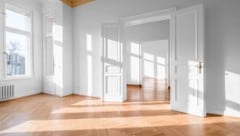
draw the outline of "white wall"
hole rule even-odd
[[[95,96],[99,97],[101,92],[102,85],[102,79],[101,75],[102,71],[101,66],[101,24],[106,22],[119,19],[121,17],[126,17],[144,13],[162,9],[165,9],[174,7],[181,8],[196,4],[201,3],[201,0],[96,0],[96,1],[89,3],[85,5],[74,8],[73,15],[73,23],[74,31],[73,29],[74,41],[73,40],[74,48],[74,90],[76,94]],[[92,35],[93,40],[92,63],[92,69],[90,72],[87,63],[87,56],[88,52],[86,50],[86,34]],[[89,82],[88,78],[92,79],[92,85],[90,88],[88,82]],[[88,75],[93,75],[89,78]]]
[[[206,8],[206,62],[206,85],[207,111],[213,113],[240,116],[240,83],[240,66],[238,61],[240,57],[239,53],[240,47],[239,45],[240,41],[240,13],[240,0],[98,0],[73,9],[73,35],[74,73],[74,89],[75,93],[89,95],[88,91],[92,92],[91,96],[100,96],[101,86],[102,81],[101,76],[101,24],[109,21],[116,20],[121,17],[125,17],[140,14],[147,12],[174,7],[178,9],[201,3],[203,2]],[[1,84],[6,84],[11,83],[15,84],[16,93],[16,97],[19,97],[33,94],[40,93],[42,89],[42,23],[41,6],[37,1],[29,0],[5,0],[7,1],[17,3],[23,7],[29,8],[33,10],[34,34],[33,32],[34,58],[34,73],[35,75],[33,79],[6,81],[0,81]],[[92,35],[92,52],[89,53],[86,49],[86,39],[87,35]],[[92,55],[92,69],[90,72],[87,64],[87,55]],[[89,79],[91,79],[92,86],[89,87]],[[91,77],[87,77],[90,73]],[[69,59],[72,58],[68,55]],[[70,70],[71,65],[68,69]]]
[[[49,53],[48,55],[53,56],[54,61],[51,63],[55,63],[54,64],[46,65],[47,61],[44,62],[45,66],[44,66],[46,70],[52,67],[53,65],[54,69],[54,73],[52,75],[48,75],[45,71],[44,76],[44,88],[43,92],[46,93],[61,96],[65,96],[73,93],[73,55],[72,40],[73,42],[72,35],[72,28],[73,30],[72,23],[72,8],[68,6],[57,0],[53,0],[49,1],[45,1],[43,4],[43,16],[49,16],[55,18],[54,28],[53,33],[53,50],[49,51],[51,49],[44,44],[45,48],[44,54],[46,54],[48,49]]]
[[[166,80],[168,79],[168,51],[169,43],[168,39],[161,39],[163,40],[144,42],[142,44],[142,62],[143,60],[142,67],[142,77],[145,78],[152,78]]]
[[[41,9],[41,5],[38,1],[28,0],[6,0],[4,1],[9,2],[14,4],[20,7],[28,9],[33,11],[33,51],[34,59],[33,57],[34,63],[34,77],[30,79],[24,79],[4,81],[0,81],[0,84],[14,84],[15,86],[15,98],[26,96],[34,94],[37,94],[42,92],[42,72],[43,74],[42,62],[43,58],[42,53],[42,20]]]
[[[196,4],[202,3],[203,2],[206,8],[205,14],[206,18],[205,22],[206,26],[206,64],[205,62],[206,70],[206,86],[207,110],[208,112],[231,115],[240,115],[240,92],[239,94],[240,86],[239,82],[240,66],[238,60],[240,57],[239,53],[240,47],[239,45],[240,41],[240,26],[239,28],[240,20],[240,0],[146,0],[97,0],[97,1],[75,8],[73,12],[74,16],[73,22],[74,26],[74,74],[75,72],[74,81],[74,85],[75,93],[82,94],[87,94],[88,90],[86,76],[87,78],[86,55],[86,33],[93,35],[93,86],[93,96],[99,96],[101,88],[101,23],[114,20],[119,18],[143,13],[156,10],[165,9],[173,7],[181,8]]]
[[[126,59],[127,67],[127,84],[130,84],[137,85],[141,84],[142,79],[148,77],[154,78],[167,79],[168,77],[167,71],[168,53],[169,35],[170,27],[169,29],[170,22],[169,20],[165,20],[163,21],[150,23],[139,25],[127,27],[125,31],[126,32],[127,46],[127,61]],[[162,65],[160,61],[160,57],[164,59],[166,63]],[[147,55],[151,57],[154,57],[152,58],[147,58],[146,59]],[[138,46],[137,50],[133,48]],[[159,63],[156,61],[159,60]],[[144,57],[145,54],[145,59]]]
[[[240,0],[203,0],[206,8],[206,14],[205,12],[206,19],[205,24],[206,22],[206,87],[207,95],[206,93],[207,101],[207,111],[211,113],[223,114],[227,115],[240,116],[240,65],[239,61],[240,55],[240,26]]]
[[[65,96],[73,93],[73,43],[72,45],[73,38],[72,34],[73,26],[72,19],[73,21],[72,14],[72,8],[64,4],[63,7],[63,42],[64,46],[63,57],[64,60],[62,61],[64,62],[63,69],[64,72],[63,73],[63,94]]]
[[[44,34],[43,32],[44,38],[44,45],[43,43],[44,50],[43,52],[44,56],[44,60],[43,65],[44,63],[43,84],[43,92],[47,94],[62,96],[63,96],[63,43],[63,4],[60,2],[56,0],[48,0],[46,1],[42,1],[42,11],[43,15],[42,16],[44,20],[43,19]],[[52,25],[48,26],[47,25],[48,18],[52,18],[53,23]],[[46,36],[50,34],[52,36]]]

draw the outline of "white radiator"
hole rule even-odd
[[[0,101],[9,99],[10,98],[14,97],[14,85],[2,85],[4,86],[0,86]]]

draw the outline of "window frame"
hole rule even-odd
[[[11,33],[23,35],[29,38],[29,43],[28,48],[27,46],[28,51],[27,53],[29,58],[26,61],[30,64],[28,64],[24,75],[16,75],[8,76],[7,73],[6,55],[3,55],[2,61],[3,67],[2,71],[2,76],[0,80],[12,80],[27,79],[31,79],[35,77],[34,70],[34,55],[33,50],[34,52],[33,46],[34,48],[33,39],[33,14],[32,10],[30,10],[26,9],[21,6],[10,3],[4,3],[3,10],[3,22],[1,27],[3,28],[3,47],[3,52],[6,52],[7,45],[6,44],[6,33],[9,32]],[[28,14],[28,16],[30,20],[29,22],[31,26],[29,30],[23,30],[15,28],[9,27],[6,24],[6,13],[5,13],[7,9],[14,12],[22,14]]]

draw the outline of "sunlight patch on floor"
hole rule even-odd
[[[138,117],[125,117],[107,118],[75,119],[53,120],[30,120],[10,128],[0,131],[0,134],[8,133],[35,132],[56,131],[65,131],[84,130],[107,129],[135,128],[142,127],[171,127],[174,121],[174,126],[195,125],[203,125],[198,122],[189,120],[190,121],[176,122],[175,121],[176,118],[180,118],[187,119],[187,115],[174,115],[174,118],[169,116],[169,117],[162,116]],[[205,124],[209,124],[220,123],[222,122],[211,120],[213,121],[205,123]],[[160,125],[156,122],[162,122]],[[198,118],[202,121],[203,119]]]
[[[156,105],[136,105],[122,106],[104,106],[95,107],[97,106],[81,107],[68,107],[59,109],[52,112],[52,114],[63,113],[89,113],[106,112],[124,112],[124,111],[128,112],[132,112],[137,111],[141,112],[141,111],[143,108],[145,112],[146,110],[151,111],[153,111],[151,112],[162,110],[169,110],[169,106],[167,104],[160,107],[156,107]],[[130,108],[127,108],[128,107]]]

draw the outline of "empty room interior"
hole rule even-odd
[[[125,27],[127,48],[126,50],[127,78],[127,100],[136,101],[146,101],[150,100],[155,101],[169,102],[170,94],[168,88],[169,84],[168,77],[169,59],[168,61],[169,47],[169,43],[170,23],[169,19],[157,21]]]
[[[0,136],[115,136],[239,136],[240,132],[240,65],[239,61],[240,55],[240,0],[234,0],[0,0]]]

